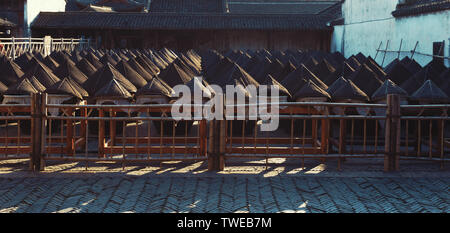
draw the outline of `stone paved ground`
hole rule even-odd
[[[50,164],[45,172],[38,174],[29,173],[26,169],[26,161],[0,162],[0,212],[79,212],[83,213],[98,212],[187,212],[191,213],[216,212],[249,212],[253,213],[270,212],[329,213],[416,212],[450,212],[450,173],[448,169],[440,170],[438,165],[408,164],[403,163],[402,171],[395,173],[382,173],[382,161],[355,162],[347,161],[342,172],[337,172],[332,162],[325,164],[315,161],[308,161],[304,169],[299,168],[299,161],[271,160],[267,169],[262,161],[246,161],[237,163],[227,163],[227,169],[223,172],[217,173],[207,172],[203,162],[191,163],[173,163],[142,165],[128,165],[123,169],[121,165],[107,164],[91,164],[86,171],[83,164]]]

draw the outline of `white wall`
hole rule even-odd
[[[66,1],[64,0],[27,0],[27,2],[25,12],[25,20],[27,28],[28,36],[30,32],[29,30],[31,24],[38,14],[43,11],[46,12],[56,12],[65,11]]]
[[[399,50],[401,41],[403,38],[402,50],[409,51],[413,49],[417,41],[419,41],[416,51],[428,54],[432,54],[433,50],[433,42],[441,41],[445,40],[444,56],[449,56],[450,46],[450,10],[406,17],[394,18],[391,13],[395,10],[397,4],[397,0],[346,0],[343,5],[343,15],[345,18],[345,25],[335,27],[331,48],[335,51],[340,51],[347,57],[361,52],[368,56],[375,57],[377,48],[382,40],[383,43],[381,49],[386,49],[387,40],[390,40],[388,50]],[[422,66],[431,61],[431,57],[415,54],[414,57]],[[384,66],[397,57],[398,53],[387,53],[384,63]],[[384,53],[379,53],[376,60],[381,65]],[[411,55],[411,52],[401,53],[400,58]],[[446,60],[446,65],[450,67],[450,61]]]

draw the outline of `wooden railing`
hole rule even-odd
[[[87,105],[83,103],[77,105],[57,104],[48,104],[46,94],[36,94],[31,97],[31,104],[12,104],[0,105],[0,156],[2,160],[9,159],[30,158],[31,168],[37,171],[45,168],[45,161],[69,161],[86,162],[111,161],[124,164],[134,162],[167,161],[208,161],[209,170],[221,170],[225,168],[225,161],[240,158],[287,158],[300,159],[303,163],[305,159],[319,159],[324,162],[333,159],[338,161],[338,171],[346,158],[384,158],[384,171],[393,171],[399,168],[400,160],[415,159],[437,162],[443,167],[445,162],[450,160],[450,133],[448,111],[450,104],[430,105],[400,105],[399,96],[390,95],[386,104],[340,103],[279,103],[280,128],[273,132],[264,132],[260,130],[261,120],[252,116],[246,116],[245,120],[208,120],[204,118],[190,121],[183,120],[176,122],[170,115],[172,105]],[[251,103],[236,107],[249,109]],[[59,112],[58,116],[51,113]]]
[[[71,52],[76,49],[81,50],[89,48],[91,45],[89,39],[62,38],[53,38],[49,37],[39,38],[13,38],[0,38],[0,53],[14,59],[24,53],[29,52],[40,52],[46,56],[55,51],[66,51]]]

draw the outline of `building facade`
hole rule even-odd
[[[16,25],[15,27],[10,30],[10,36],[21,37],[26,37],[31,34],[30,27],[31,23],[41,11],[48,11],[52,12],[59,11],[64,11],[66,6],[66,0],[0,0],[0,18],[7,21],[11,22]]]
[[[340,51],[347,57],[360,52],[375,57],[377,62],[385,66],[397,57],[401,58],[412,55],[411,51],[415,49],[414,59],[418,61],[421,65],[425,65],[432,60],[431,54],[444,56],[448,58],[450,54],[450,0],[345,0],[342,6],[342,18],[336,22],[334,29],[331,47],[331,51]],[[383,52],[376,52],[379,47],[383,50],[388,50],[385,57]],[[449,60],[445,58],[445,65],[450,66]],[[403,52],[398,53],[399,49]]]
[[[211,48],[220,50],[231,49],[272,49],[276,50],[295,49],[312,49],[329,51],[333,27],[329,26],[329,22],[340,17],[341,11],[340,0],[325,1],[287,0],[276,1],[272,0],[248,0],[244,1],[232,0],[156,0],[135,2],[130,0],[104,0],[88,2],[84,0],[76,0],[67,11],[58,13],[42,12],[32,26],[33,36],[41,36],[50,35],[54,37],[80,37],[91,38],[99,47],[108,48],[160,48],[165,47],[178,50]],[[139,12],[137,7],[140,3],[142,7]],[[128,11],[123,9],[133,9]]]

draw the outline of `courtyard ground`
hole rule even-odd
[[[228,213],[232,212],[249,213],[295,212],[302,213],[395,213],[399,212],[412,213],[450,213],[450,172],[448,165],[441,170],[439,164],[409,161],[402,161],[399,172],[383,173],[383,161],[378,159],[349,160],[344,163],[342,171],[336,171],[336,161],[328,161],[324,164],[315,160],[307,160],[302,170],[300,160],[270,159],[267,168],[264,160],[241,160],[227,161],[227,166],[224,172],[207,172],[206,162],[182,162],[139,164],[128,164],[123,168],[121,164],[91,163],[88,167],[83,163],[47,164],[46,171],[36,174],[27,171],[27,160],[0,161],[0,212],[15,213],[31,212],[35,213],[62,212],[101,213],[105,212],[196,213],[210,212],[217,213]]]

